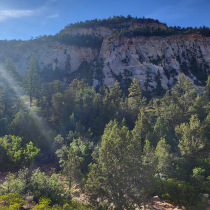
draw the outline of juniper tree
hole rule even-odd
[[[97,204],[97,200],[99,197],[102,201],[106,201],[110,204],[113,203],[116,209],[126,209],[134,207],[134,205],[141,206],[148,194],[152,188],[152,178],[154,174],[146,167],[144,167],[141,155],[141,142],[139,137],[135,131],[129,131],[127,127],[119,124],[115,121],[110,121],[110,123],[106,125],[99,150],[98,156],[96,159],[96,164],[90,165],[90,172],[88,176],[86,187],[86,192],[91,202]]]

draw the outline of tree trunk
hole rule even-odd
[[[30,108],[32,104],[32,95],[30,93]]]

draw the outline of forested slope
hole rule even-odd
[[[67,89],[63,89],[61,81],[56,81],[49,83],[42,83],[41,77],[38,71],[36,58],[31,56],[29,70],[22,76],[20,76],[11,60],[7,60],[2,68],[1,75],[1,126],[0,151],[1,171],[14,171],[29,166],[31,162],[41,161],[43,157],[50,157],[57,155],[70,189],[73,184],[77,183],[80,189],[85,192],[93,206],[113,204],[117,208],[127,208],[134,205],[141,205],[147,197],[156,194],[172,202],[178,203],[187,207],[200,206],[195,209],[201,208],[205,199],[202,194],[209,193],[209,141],[210,77],[203,93],[199,96],[191,81],[182,74],[178,75],[178,80],[175,86],[164,94],[164,90],[160,91],[160,98],[148,98],[142,97],[142,91],[138,79],[134,78],[127,90],[127,98],[125,88],[123,94],[118,81],[111,87],[101,86],[97,92],[94,87],[77,79],[73,80]],[[33,195],[49,197],[52,202],[61,204],[68,201],[63,199],[54,200],[54,196],[64,193],[63,185],[53,185],[49,180],[49,191],[42,190],[38,187],[41,183],[34,184],[39,180],[46,179],[39,171],[33,172],[20,172],[19,178],[6,178],[9,182],[1,187],[0,193],[4,194],[16,192],[22,195],[28,192]],[[52,185],[56,190],[57,195],[53,194]],[[21,173],[27,173],[23,177]],[[28,101],[25,95],[29,96]]]
[[[0,172],[17,172],[7,176],[5,183],[0,185],[0,208],[9,209],[13,208],[20,209],[30,199],[35,200],[34,209],[106,209],[110,207],[117,209],[132,209],[145,205],[149,196],[158,195],[162,198],[190,209],[205,209],[207,198],[203,195],[210,192],[210,167],[209,163],[210,129],[210,98],[209,53],[209,38],[200,34],[202,30],[197,28],[197,34],[172,36],[164,38],[159,36],[145,37],[128,37],[128,34],[104,38],[100,50],[98,47],[67,45],[69,50],[61,49],[64,57],[62,64],[66,68],[61,71],[57,68],[61,59],[54,58],[55,68],[42,68],[40,61],[43,37],[28,42],[33,48],[21,48],[28,52],[28,66],[22,74],[18,72],[16,64],[12,59],[3,59],[7,54],[2,55],[2,64],[0,68]],[[46,160],[56,159],[59,161],[62,176],[55,174],[49,177],[32,166]],[[89,204],[80,204],[72,200],[71,196],[73,189],[85,194],[88,198]],[[83,56],[80,65],[76,59],[77,54]],[[73,71],[73,63],[78,64],[78,69]],[[202,84],[203,92],[196,90]],[[53,43],[57,48],[61,44]],[[151,57],[152,53],[160,57]],[[75,51],[74,56],[68,52]],[[38,52],[32,53],[36,47]],[[86,53],[91,53],[89,58]],[[48,46],[52,44],[49,40]],[[109,86],[104,84],[114,84]]]

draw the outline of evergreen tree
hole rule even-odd
[[[143,152],[143,160],[144,164],[148,165],[152,165],[154,169],[156,167],[155,154],[155,148],[151,145],[149,140],[146,140],[144,145]]]
[[[172,137],[173,132],[171,128],[169,127],[171,126],[167,126],[167,125],[161,117],[158,117],[154,126],[153,136],[153,140],[154,139],[156,143],[160,140],[161,137],[165,139],[167,144],[174,145],[175,142],[173,140],[173,135]]]
[[[209,75],[207,80],[206,83],[206,87],[205,88],[209,98],[210,98],[210,75]]]
[[[156,79],[157,85],[155,90],[158,96],[160,96],[161,95],[163,90],[161,82],[161,78],[163,77],[161,77],[159,69],[158,68],[157,76],[156,74]]]
[[[170,154],[171,146],[167,144],[166,143],[165,139],[163,138],[161,138],[157,145],[156,149],[155,150],[155,156],[157,159],[157,166],[156,164],[157,170],[160,173],[166,172],[164,171],[170,166],[171,162],[171,158]]]
[[[63,168],[63,173],[67,178],[69,189],[71,189],[73,181],[75,181],[76,177],[80,176],[81,171],[80,173],[79,166],[80,162],[82,161],[79,156],[78,157],[73,149],[74,148],[68,148],[67,146],[63,146],[62,148],[56,151],[57,156],[60,158],[60,161],[59,161],[61,165],[64,169]]]
[[[32,104],[32,101],[33,97],[37,97],[37,93],[38,93],[40,87],[39,80],[40,80],[39,73],[39,68],[37,59],[35,54],[32,54],[31,59],[30,57],[30,62],[29,69],[25,71],[24,75],[23,76],[23,86],[27,95],[29,95],[30,101],[30,108]]]
[[[203,126],[202,128],[200,121],[197,117],[196,115],[192,115],[190,119],[189,125],[188,123],[184,123],[179,126],[177,126],[175,130],[179,137],[180,138],[178,147],[179,147],[180,150],[182,155],[187,157],[188,158],[193,161],[195,161],[197,157],[199,157],[202,153],[202,151],[206,151],[205,150],[207,146],[207,139],[205,138]],[[206,153],[203,153],[203,154],[204,155]]]
[[[128,88],[129,92],[128,99],[128,105],[131,110],[134,111],[134,114],[137,114],[140,108],[141,104],[142,91],[141,90],[140,84],[137,78],[135,77],[132,82],[130,87]]]
[[[116,79],[114,86],[110,87],[109,88],[109,96],[108,94],[109,99],[114,105],[118,107],[121,99],[122,90],[120,89],[120,85],[118,81]]]
[[[16,83],[20,83],[21,81],[21,77],[18,71],[17,70],[17,69],[15,65],[11,59],[6,59],[4,65],[5,69],[14,80]]]
[[[141,141],[136,137],[135,132],[130,132],[127,127],[119,125],[116,121],[111,121],[106,127],[103,134],[102,139],[101,145],[99,149],[99,155],[97,159],[97,164],[91,165],[91,171],[89,174],[86,186],[86,191],[91,201],[97,203],[97,197],[104,201],[106,200],[109,204],[113,203],[116,209],[126,209],[134,207],[134,205],[141,206],[151,189],[152,179],[153,174],[148,172],[147,168],[143,166],[142,162],[141,153]]]
[[[148,117],[145,112],[143,107],[140,109],[140,113],[138,114],[138,118],[135,124],[134,130],[137,136],[138,135],[139,137],[142,141],[143,144],[146,139],[146,135],[151,131],[151,125],[149,121]]]
[[[181,107],[180,102],[180,96],[179,98],[177,93],[176,95],[173,91],[171,96],[169,91],[167,91],[164,97],[161,99],[159,107],[156,108],[157,114],[164,120],[167,125],[168,126],[172,126],[174,127],[178,125],[182,122],[183,122],[184,115],[183,114],[183,109],[179,108]]]
[[[191,81],[185,77],[185,76],[182,72],[180,75],[179,73],[178,80],[177,84],[173,87],[173,91],[177,92],[179,96],[183,96],[186,92],[190,92],[190,90],[194,89],[194,88]]]
[[[201,95],[203,96],[197,96],[193,102],[193,105],[189,107],[189,112],[194,115],[197,115],[200,120],[204,120],[207,116],[208,112],[209,114],[210,107],[209,100],[208,96],[206,92],[205,92]]]
[[[69,55],[68,54],[65,62],[65,74],[68,75],[71,71],[71,56]]]
[[[149,67],[146,71],[145,76],[145,80],[144,85],[146,93],[148,93],[149,88],[153,88],[151,89],[155,88],[150,84],[153,82],[151,73],[152,73],[151,69]]]
[[[40,96],[41,96],[41,100],[40,104],[42,105],[43,108],[49,107],[47,108],[51,107],[52,103],[52,95],[60,92],[63,93],[64,91],[62,84],[60,81],[56,80],[56,81],[49,83],[43,83],[41,87]]]
[[[4,108],[5,113],[7,113],[8,109],[18,102],[16,92],[15,92],[18,87],[17,86],[18,83],[16,82],[20,82],[20,77],[19,73],[18,73],[15,65],[12,61],[11,59],[7,59],[4,64],[0,69],[0,102]]]

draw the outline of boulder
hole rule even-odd
[[[158,196],[154,196],[151,198],[151,202],[154,202],[161,201],[161,200]]]

